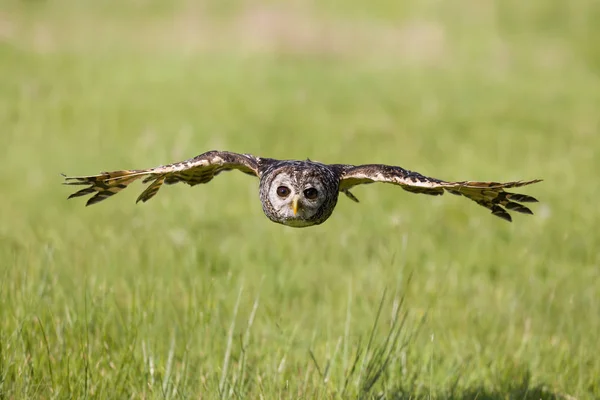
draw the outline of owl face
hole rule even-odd
[[[329,171],[323,172],[320,168],[309,165],[304,168],[298,168],[294,169],[284,168],[278,171],[273,171],[272,178],[267,186],[267,197],[263,203],[263,209],[268,217],[273,221],[292,227],[304,227],[323,223],[331,214],[337,201],[338,193],[337,180],[329,177]]]

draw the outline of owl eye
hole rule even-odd
[[[318,193],[317,189],[313,188],[308,188],[303,191],[304,195],[307,199],[312,200],[316,199],[318,195]]]
[[[290,189],[288,187],[284,186],[279,186],[276,191],[278,196],[282,198],[283,198],[287,197],[290,193]]]

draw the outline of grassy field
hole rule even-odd
[[[597,180],[600,167],[600,8],[595,0],[517,1],[513,0],[288,2],[26,1],[0,2],[0,294],[0,398],[276,398],[577,399],[600,398],[600,187]],[[181,184],[167,188],[148,204],[135,206],[140,184],[90,209],[72,199],[59,174],[79,175],[124,168],[143,168],[188,158],[213,148],[281,158],[307,158],[334,163],[390,163],[448,180],[546,179],[522,191],[540,199],[532,216],[517,215],[510,225],[463,198],[418,196],[384,184],[356,188],[359,205],[342,197],[332,218],[320,227],[294,229],[270,223],[261,212],[256,180],[239,173],[223,174],[208,185],[191,189]]]

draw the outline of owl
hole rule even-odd
[[[465,197],[490,210],[492,214],[508,221],[513,221],[508,210],[526,214],[534,214],[529,208],[521,203],[531,203],[539,201],[532,196],[508,192],[504,190],[540,182],[540,179],[500,183],[496,182],[462,181],[451,182],[429,177],[397,166],[378,164],[355,165],[337,164],[325,164],[309,160],[281,160],[225,151],[210,151],[187,160],[149,169],[106,172],[91,176],[65,177],[65,184],[89,186],[70,195],[71,198],[92,194],[85,205],[95,204],[119,192],[138,179],[148,185],[136,201],[149,201],[162,186],[182,182],[192,186],[207,183],[223,171],[237,170],[259,178],[259,195],[264,213],[271,221],[291,227],[301,228],[322,224],[331,216],[341,192],[353,201],[359,201],[349,190],[358,185],[380,182],[396,185],[409,192],[438,196],[445,192]]]

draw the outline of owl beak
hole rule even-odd
[[[298,211],[298,205],[299,195],[298,197],[297,195],[293,197],[292,202],[292,209],[294,216],[296,216]]]

